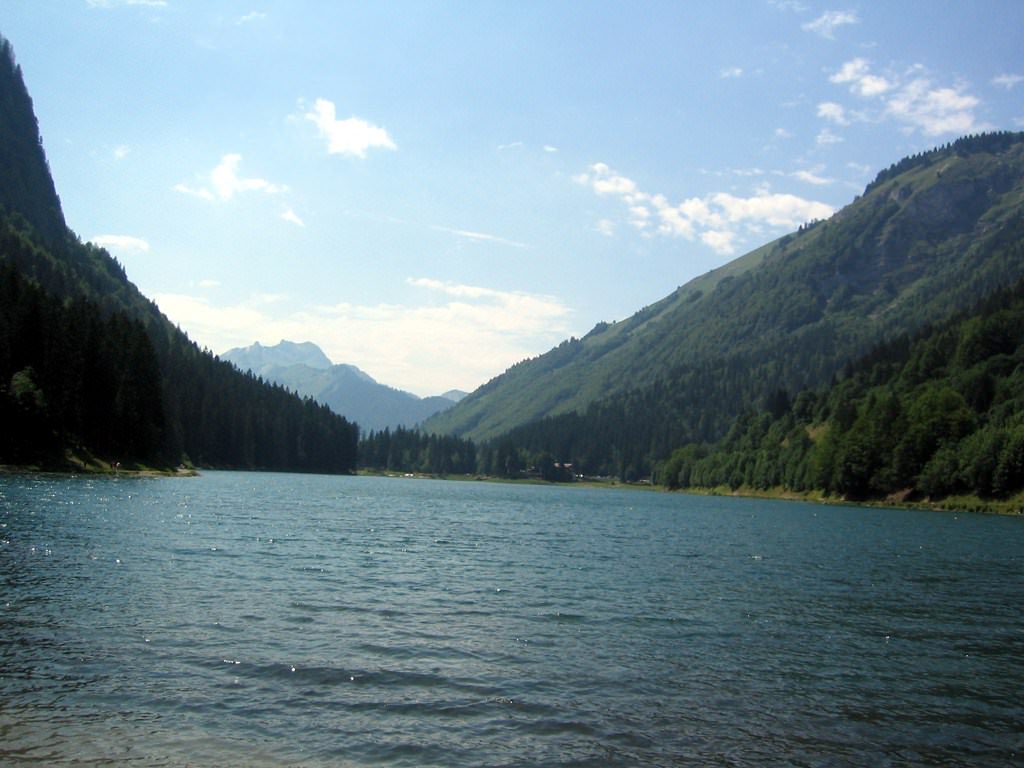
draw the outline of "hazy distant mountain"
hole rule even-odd
[[[233,363],[242,370],[250,370],[258,375],[266,377],[266,371],[296,365],[303,365],[313,369],[328,370],[333,364],[318,346],[311,342],[298,343],[287,341],[282,341],[273,347],[266,347],[257,342],[248,347],[233,349],[219,357]]]
[[[276,345],[268,347],[256,343],[248,347],[232,349],[219,356],[242,370],[249,370],[267,380],[281,385],[316,400],[349,420],[357,422],[364,433],[400,426],[411,427],[458,402],[467,393],[452,390],[441,395],[424,398],[379,383],[357,367],[345,364],[333,365],[320,348],[311,342],[300,343],[282,341]]]

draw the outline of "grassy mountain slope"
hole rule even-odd
[[[458,406],[425,422],[426,430],[489,439],[543,418],[585,411],[608,400],[692,380],[701,372],[728,371],[736,398],[716,392],[701,400],[703,427],[691,429],[689,437],[703,439],[718,437],[738,408],[780,389],[794,391],[825,383],[848,362],[886,337],[938,321],[1024,276],[1020,247],[1024,229],[1024,134],[1001,133],[969,138],[900,162],[881,174],[860,197],[826,221],[811,224],[684,285],[670,295],[619,323],[598,325],[582,339],[570,339],[544,355],[517,364],[467,397]]]

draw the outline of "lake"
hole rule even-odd
[[[0,764],[189,766],[764,766],[1010,765],[1024,760],[1024,520],[1004,517],[847,507],[606,489],[379,478],[209,472],[193,478],[1,476],[0,488]]]

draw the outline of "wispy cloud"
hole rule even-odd
[[[102,234],[92,238],[92,242],[101,247],[117,253],[144,253],[150,251],[150,244],[145,239],[128,235]]]
[[[817,167],[809,170],[805,169],[796,171],[791,174],[792,177],[809,184],[820,186],[832,184],[834,180],[820,175],[821,167]]]
[[[1004,88],[1007,90],[1011,90],[1024,80],[1024,75],[1004,73],[993,78],[991,82],[993,85]]]
[[[782,11],[802,12],[808,9],[805,4],[799,0],[768,0],[768,5]]]
[[[122,160],[130,154],[130,148],[126,145],[117,145],[112,151],[113,157],[117,160]]]
[[[239,175],[238,168],[242,159],[240,154],[226,154],[216,167],[202,178],[207,184],[197,187],[191,187],[183,183],[175,185],[174,190],[210,201],[228,201],[240,193],[257,191],[269,194],[274,194],[284,191],[285,187],[257,177],[246,178]]]
[[[432,225],[431,228],[437,231],[445,232],[463,238],[476,241],[489,242],[511,247],[520,248],[525,248],[529,247],[527,244],[493,235],[474,231],[450,228],[438,225]]]
[[[745,71],[739,67],[729,67],[721,70],[719,76],[724,79],[737,78],[741,77]]]
[[[332,360],[358,365],[381,382],[423,395],[436,394],[453,388],[472,389],[525,358],[548,349],[575,331],[569,324],[573,313],[558,297],[449,282],[426,277],[408,278],[407,284],[423,292],[423,298],[408,304],[361,304],[342,303],[291,311],[287,302],[268,303],[261,295],[234,304],[217,304],[209,294],[159,294],[154,297],[163,312],[203,344],[219,351],[258,342],[272,344],[284,338],[310,340],[321,346]]]
[[[304,222],[297,214],[289,205],[281,215],[281,219],[301,227],[305,226]]]
[[[918,131],[928,136],[934,136],[972,132],[983,128],[973,113],[980,103],[980,99],[967,92],[966,85],[936,86],[923,66],[915,65],[902,74],[881,76],[872,72],[869,62],[862,58],[856,58],[844,63],[829,79],[832,83],[848,86],[850,91],[868,103],[874,102],[880,105],[873,113],[859,113],[857,119],[878,121],[889,119],[896,121],[908,132]],[[818,116],[840,125],[848,124],[851,114],[840,105],[833,102],[826,102],[818,105]]]
[[[236,20],[235,24],[239,26],[264,20],[268,17],[265,12],[252,11],[240,17]]]
[[[682,237],[689,240],[698,240],[724,256],[735,253],[738,241],[751,234],[761,234],[764,228],[793,228],[809,220],[824,218],[832,214],[833,210],[829,205],[793,195],[763,191],[749,197],[740,197],[723,191],[703,197],[693,197],[674,204],[661,193],[652,194],[641,190],[635,181],[615,172],[605,164],[597,163],[575,179],[601,196],[615,198],[625,205],[630,224],[646,236]]]
[[[859,19],[855,12],[849,11],[827,11],[819,17],[802,25],[803,30],[814,33],[827,39],[834,39],[836,29],[841,26],[858,23]]]
[[[829,128],[825,127],[819,131],[816,137],[816,143],[820,146],[824,146],[841,143],[845,140],[844,139],[831,131]]]
[[[318,98],[311,109],[304,113],[303,117],[317,126],[320,136],[327,140],[328,153],[364,158],[368,150],[377,148],[396,150],[397,146],[386,129],[372,124],[355,116],[340,120],[336,118],[336,105],[327,99]]]

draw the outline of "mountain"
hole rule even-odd
[[[0,78],[7,86],[0,89],[0,161],[4,182],[0,187],[0,213],[21,215],[43,241],[52,243],[63,239],[66,228],[60,202],[49,169],[31,99],[24,83],[21,68],[17,65],[12,46],[7,40],[0,37]]]
[[[827,384],[849,362],[886,338],[935,323],[1024,277],[1024,133],[998,133],[969,137],[904,160],[881,172],[859,197],[826,221],[815,222],[691,281],[622,322],[600,324],[581,339],[569,339],[548,353],[515,365],[468,396],[454,408],[425,422],[424,430],[491,441],[505,434],[519,445],[583,461],[607,470],[649,471],[652,462],[683,443],[721,438],[739,410],[769,401],[774,395]]]
[[[123,267],[104,250],[82,241],[66,226],[42,146],[32,102],[9,43],[0,36],[0,425],[0,463],[67,469],[112,462],[167,467],[184,462],[201,466],[348,473],[356,467],[358,428],[323,406],[261,381],[200,349],[130,283]]]
[[[913,336],[901,335],[850,365],[834,386],[799,393],[789,404],[781,400],[771,411],[741,413],[725,437],[715,444],[680,446],[656,471],[656,480],[670,488],[701,487],[745,488],[757,491],[778,488],[795,492],[818,492],[855,499],[942,500],[957,496],[954,506],[1021,513],[1024,484],[1024,285],[1023,281],[986,299],[978,307]]]
[[[318,370],[328,370],[333,364],[318,346],[311,342],[297,343],[283,340],[276,345],[267,348],[258,342],[248,347],[231,349],[219,357],[233,363],[241,370],[249,370],[256,374],[265,378],[271,378],[266,375],[268,371],[295,366],[302,366]]]
[[[311,342],[300,343],[282,341],[275,346],[265,347],[257,343],[248,347],[230,349],[219,357],[238,367],[320,402],[347,419],[358,423],[364,433],[402,426],[415,426],[434,414],[449,408],[466,394],[453,390],[443,395],[424,398],[379,383],[354,365],[333,365],[320,348]]]

